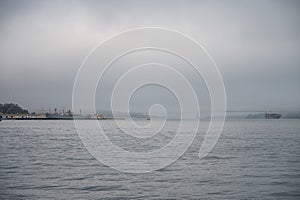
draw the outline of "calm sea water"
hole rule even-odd
[[[91,156],[79,139],[72,121],[0,121],[0,199],[117,199],[121,198],[126,199],[174,199],[178,198],[199,199],[300,199],[300,120],[241,120],[239,121],[227,121],[223,132],[214,150],[204,159],[200,160],[198,154],[202,139],[202,134],[198,135],[190,148],[181,158],[166,168],[157,171],[144,174],[132,174],[120,172],[103,165]],[[134,142],[133,147],[118,131],[112,121],[103,121],[102,124],[110,134],[110,138],[118,145],[138,150],[155,148],[173,136],[172,127],[176,127],[177,121],[167,123],[171,128],[160,136],[161,140],[138,143]],[[204,122],[200,125],[204,130],[208,123]]]

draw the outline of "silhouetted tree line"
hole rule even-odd
[[[28,110],[22,108],[17,104],[11,103],[7,103],[1,104],[0,102],[0,112],[4,114],[29,114]]]

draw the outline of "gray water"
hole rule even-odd
[[[180,198],[197,199],[300,199],[300,120],[241,120],[239,121],[227,121],[223,132],[214,150],[204,159],[200,160],[198,154],[202,139],[201,133],[196,137],[194,143],[180,159],[167,167],[160,170],[144,174],[133,174],[121,172],[105,166],[91,156],[79,139],[72,121],[0,121],[0,199],[120,199],[176,199]],[[111,121],[103,121],[102,123],[111,134],[111,139],[120,145],[129,143],[123,137],[117,137],[118,131]],[[175,126],[176,122],[170,122],[169,126]],[[143,143],[151,148],[151,142]],[[161,143],[154,142],[153,147]],[[205,123],[200,126],[206,127]]]

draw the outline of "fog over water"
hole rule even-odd
[[[300,36],[300,1],[292,0],[232,0],[224,1],[180,0],[150,1],[130,0],[116,1],[76,0],[72,1],[60,0],[0,0],[0,199],[215,199],[300,199]]]
[[[177,30],[190,36],[205,46],[217,64],[223,77],[226,89],[229,110],[256,110],[291,111],[300,110],[300,37],[300,20],[299,16],[300,6],[299,1],[210,1],[206,2],[198,1],[153,1],[149,2],[141,1],[73,1],[68,3],[64,1],[14,1],[0,2],[0,102],[16,102],[32,111],[50,107],[71,108],[73,83],[77,71],[82,61],[92,48],[112,35],[129,29],[146,26],[164,27]],[[144,111],[152,104],[158,102],[166,105],[175,112],[178,106],[172,95],[164,94],[161,88],[145,88],[135,95],[133,110],[137,111]],[[203,109],[209,110],[209,100],[206,88],[202,80],[187,72],[187,76],[195,88]],[[98,93],[97,109],[108,110],[110,105],[108,101],[102,98],[105,94],[105,90]],[[117,67],[111,72],[112,76],[118,73]],[[126,60],[130,64],[130,57]]]

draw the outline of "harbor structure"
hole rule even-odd
[[[47,119],[46,114],[43,113],[39,114],[6,114],[0,113],[0,118],[3,120],[10,120],[17,119],[15,120],[26,119]]]

